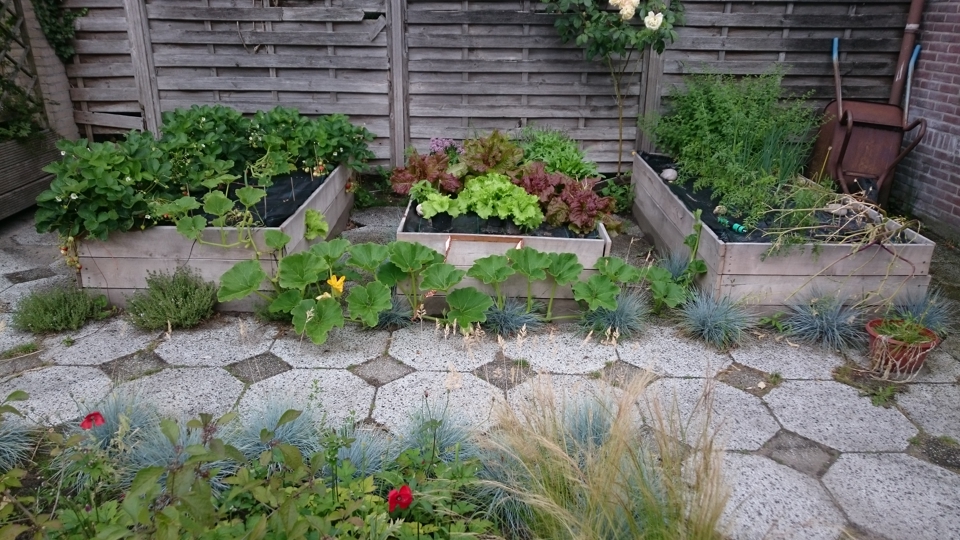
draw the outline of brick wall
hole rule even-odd
[[[80,135],[73,116],[73,106],[69,91],[70,89],[64,66],[44,36],[35,15],[31,0],[21,0],[28,36],[47,116],[49,127],[61,137],[76,140]]]
[[[921,117],[927,119],[927,134],[912,154],[900,164],[892,197],[894,207],[919,217],[930,227],[950,233],[960,233],[960,0],[926,0],[920,38],[923,49],[914,72],[910,110],[910,121]]]

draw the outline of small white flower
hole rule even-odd
[[[73,193],[70,195],[70,199],[72,200],[76,200],[78,198],[77,194]]]
[[[62,202],[62,198],[58,197],[56,197],[56,201],[58,202]]]
[[[128,176],[123,180],[128,183],[132,182],[132,178]]]
[[[327,298],[331,298],[331,294],[329,292],[325,292],[315,298],[317,299],[315,300],[319,301]]]
[[[201,122],[205,122],[206,121],[205,117],[201,117]]]
[[[145,216],[145,219],[150,220],[151,218],[151,217],[149,214]]]
[[[658,30],[662,24],[663,20],[663,14],[650,11],[644,19],[644,23],[647,28],[654,31]]]
[[[64,151],[62,151],[60,152],[61,156],[65,156],[66,154],[66,152]]]

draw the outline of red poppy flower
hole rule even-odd
[[[88,430],[95,426],[99,426],[104,425],[105,421],[101,413],[94,411],[86,416],[81,423],[80,426],[83,430]]]
[[[393,512],[397,506],[404,510],[408,508],[413,501],[412,489],[407,485],[403,485],[398,489],[391,490],[388,495],[389,512]]]

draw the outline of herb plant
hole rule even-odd
[[[148,271],[147,290],[138,292],[128,299],[126,311],[133,325],[146,330],[157,330],[171,328],[192,328],[212,315],[217,297],[217,287],[214,283],[204,281],[197,273],[186,266],[181,266],[172,274],[160,272],[156,273]]]

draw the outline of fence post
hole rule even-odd
[[[402,166],[404,162],[404,153],[409,141],[407,61],[406,36],[405,20],[406,0],[388,0],[388,50],[390,85],[390,120],[391,162],[393,166]]]
[[[134,74],[138,90],[140,106],[146,129],[155,135],[159,135],[160,115],[159,95],[149,30],[149,24],[145,0],[123,0],[128,24],[128,35],[131,45],[131,57],[133,62]]]
[[[641,85],[642,96],[640,106],[640,117],[644,119],[647,115],[658,113],[662,94],[661,86],[664,64],[663,55],[648,47],[645,54]],[[638,151],[652,152],[654,148],[652,138],[643,130],[638,128],[637,132],[636,147]]]

